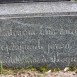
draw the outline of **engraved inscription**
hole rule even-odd
[[[24,18],[18,18],[4,19],[0,19],[0,51],[0,59],[3,63],[7,64],[7,63],[11,64],[18,63],[21,65],[37,63],[53,63],[58,66],[56,63],[65,63],[65,65],[69,65],[72,62],[77,62],[77,22],[76,24],[77,20],[76,19],[77,17],[69,16],[62,16],[64,17],[58,16],[60,17],[42,17]]]

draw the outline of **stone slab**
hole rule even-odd
[[[0,16],[5,15],[10,15],[8,16],[13,15],[20,15],[18,14],[23,15],[24,13],[27,17],[28,14],[39,14],[40,13],[44,14],[47,13],[45,14],[49,13],[47,14],[51,13],[49,14],[62,13],[77,13],[77,3],[75,2],[38,2],[40,3],[37,2],[35,3],[20,3],[6,4],[0,4]]]
[[[15,4],[17,3],[11,4],[0,4],[0,42],[0,62],[1,62],[5,65],[11,67],[23,67],[32,65],[34,66],[38,66],[47,65],[50,67],[60,67],[62,68],[66,66],[73,65],[77,65],[77,3],[71,2],[53,2],[47,3],[49,2],[43,3],[39,2],[41,3],[21,3]]]
[[[0,19],[0,61],[5,65],[13,67],[24,66],[22,67],[31,65],[38,66],[45,65],[45,64],[51,67],[62,67],[60,68],[67,66],[71,64],[77,64],[77,16],[54,16],[49,17],[34,17],[16,18],[4,19]]]

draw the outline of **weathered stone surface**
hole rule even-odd
[[[71,1],[69,0],[1,0],[0,3],[11,3],[16,2],[14,3],[21,2],[51,2],[64,1]]]
[[[39,66],[47,64],[48,66],[55,67],[64,67],[69,65],[72,64],[76,65],[77,63],[77,10],[76,5],[77,7],[77,3],[71,3],[73,2],[68,3],[64,2],[66,3],[59,2],[59,3],[54,2],[56,3],[41,3],[37,4],[33,3],[31,5],[27,4],[8,4],[0,5],[1,6],[0,9],[1,10],[0,15],[0,61],[5,65],[13,67],[24,66],[34,65],[35,66]],[[23,8],[24,8],[24,10],[20,10]],[[57,3],[57,7],[55,6]],[[40,8],[42,5],[42,9]],[[64,5],[63,6],[63,7],[60,6]],[[37,7],[33,7],[36,6],[38,6]],[[36,8],[38,7],[39,5],[39,8]],[[63,8],[66,7],[68,8]],[[48,9],[50,10],[45,10]],[[72,6],[72,10],[71,8]],[[45,5],[47,6],[44,6]],[[12,7],[13,6],[15,7]],[[15,8],[16,7],[18,8]],[[25,8],[26,7],[28,8]],[[48,8],[45,8],[46,7]]]
[[[42,16],[45,14],[54,14],[55,16],[55,12],[57,14],[58,13],[62,13],[62,15],[67,15],[64,13],[68,13],[68,15],[72,13],[76,13],[76,14],[73,15],[77,15],[77,4],[76,2],[39,2],[41,3],[35,2],[37,3],[20,3],[6,4],[0,4],[0,17],[2,17],[2,14],[4,18],[4,15],[10,15],[8,16],[14,15],[12,16],[17,15],[15,17],[19,16],[18,17],[21,15],[22,16],[26,15],[26,16],[30,14],[33,16],[33,13],[35,17],[37,13],[39,17],[41,12]]]
[[[61,65],[61,67],[64,66],[66,66],[73,62],[74,63],[76,63],[77,61],[77,17],[75,16],[56,16],[54,17],[38,17],[18,18],[4,19],[0,19],[0,60],[5,64],[9,64],[7,65],[11,66],[11,64],[18,64],[24,66],[28,64],[33,64],[35,65],[40,63],[41,65],[45,63],[48,64],[50,64],[50,66],[53,66],[54,64],[58,66]]]

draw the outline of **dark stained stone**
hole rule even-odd
[[[64,1],[71,1],[69,0],[0,0],[0,3],[15,3],[19,2],[17,3],[22,2],[51,2]]]

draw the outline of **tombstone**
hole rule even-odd
[[[49,3],[28,3],[10,4],[0,4],[0,11],[1,9],[0,16],[0,60],[3,64],[4,65],[10,67],[23,67],[31,65],[36,66],[40,66],[47,65],[50,67],[58,67],[63,68],[63,67],[71,65],[71,64],[76,65],[77,63],[77,7],[77,3],[71,2],[51,2]]]

